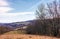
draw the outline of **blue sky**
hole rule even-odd
[[[34,10],[29,10],[30,8],[40,1],[41,0],[7,0],[9,1],[11,6],[9,6],[13,8],[16,9],[11,12],[27,12],[28,11],[29,12]]]
[[[31,20],[35,19],[35,12],[37,8],[37,7],[41,2],[44,3],[51,2],[53,0],[0,0],[0,23],[4,23],[17,22],[24,21]]]

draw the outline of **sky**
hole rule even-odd
[[[37,7],[41,2],[44,3],[51,2],[53,0],[0,0],[0,23],[6,23],[17,22],[24,21],[31,20],[35,19],[35,12],[37,8]]]

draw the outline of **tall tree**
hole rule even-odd
[[[52,3],[47,4],[48,8],[48,12],[50,16],[51,18],[52,16],[52,24],[51,22],[52,28],[52,33],[55,37],[58,33],[59,31],[59,26],[58,26],[60,23],[59,19],[60,21],[60,5],[59,1],[54,0]]]

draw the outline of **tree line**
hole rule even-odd
[[[26,30],[28,34],[37,34],[42,35],[55,36],[60,36],[60,0],[56,1],[58,0],[55,0],[50,3],[46,3],[46,4],[41,3],[38,7],[38,9],[36,11],[36,18],[37,18],[34,25],[29,25]]]

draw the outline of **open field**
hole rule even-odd
[[[5,35],[0,35],[0,39],[60,39],[60,38],[51,37],[45,36],[34,35],[22,34],[3,34]]]
[[[3,34],[25,34],[27,32],[19,30],[15,30],[13,31],[11,31]]]
[[[8,32],[4,34],[0,35],[0,39],[60,39],[60,38],[52,37],[46,36],[34,35],[24,34],[26,33],[19,31],[21,32],[17,31],[11,31],[9,32]],[[19,32],[19,33],[18,34],[18,32]]]

